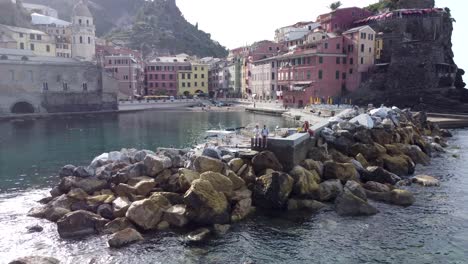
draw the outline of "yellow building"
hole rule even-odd
[[[191,70],[178,70],[178,95],[191,96],[201,93],[208,94],[208,73],[209,65],[206,64],[192,63]]]
[[[384,43],[383,39],[383,35],[382,33],[378,33],[376,39],[376,60],[380,60],[382,56],[383,47]]]
[[[35,54],[39,56],[56,56],[56,50],[55,39],[46,33],[41,31],[25,28],[16,27],[4,25],[0,25],[0,36],[4,36],[8,37],[16,42],[16,49],[26,50],[30,50]]]

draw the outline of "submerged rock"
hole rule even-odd
[[[252,199],[248,198],[247,198],[238,202],[234,207],[233,212],[232,210],[231,220],[232,222],[236,222],[241,220],[248,216],[251,211]]]
[[[440,186],[440,181],[435,178],[431,176],[425,175],[420,175],[416,176],[412,179],[414,183],[416,183],[426,187],[431,187],[436,186],[436,187]]]
[[[187,235],[187,239],[189,242],[193,242],[196,243],[206,241],[209,237],[211,233],[211,231],[207,228],[201,228],[191,232]]]
[[[396,189],[389,192],[378,192],[366,191],[367,196],[371,199],[378,201],[396,205],[405,206],[409,206],[413,204],[414,204],[415,200],[414,196],[411,192],[404,190]]]
[[[108,241],[108,245],[113,248],[119,248],[140,241],[144,240],[142,236],[139,232],[132,228],[127,228],[123,230],[116,233],[112,235]]]
[[[336,179],[334,180],[328,180],[321,183],[320,184],[319,188],[320,194],[319,200],[322,201],[331,201],[333,200],[340,195],[343,191],[343,186],[340,180]]]
[[[402,179],[398,176],[380,167],[374,166],[367,168],[367,173],[363,174],[361,177],[362,180],[367,182],[368,181],[372,181],[384,184],[389,184],[394,185],[399,181]]]
[[[326,207],[326,205],[320,202],[313,200],[305,200],[289,199],[288,201],[288,205],[287,207],[288,211],[302,210],[306,210],[314,212],[320,211],[322,209]]]
[[[357,192],[353,188],[349,188],[352,186],[345,186],[343,193],[338,196],[335,201],[336,210],[339,215],[344,216],[365,216],[374,215],[380,212],[376,208],[369,204],[366,199],[363,199],[361,191]]]
[[[41,232],[43,231],[43,227],[42,227],[38,225],[31,225],[33,226],[28,226],[27,229],[28,233],[36,233]]]

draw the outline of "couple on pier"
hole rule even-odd
[[[256,126],[253,132],[254,132],[254,146],[265,148],[267,147],[267,139],[269,135],[269,131],[265,124],[262,130],[261,128],[260,130],[259,125],[256,125]]]

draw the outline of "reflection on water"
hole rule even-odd
[[[278,117],[262,116],[238,112],[215,113],[171,112],[148,111],[144,112],[107,115],[87,115],[68,117],[58,117],[51,119],[10,123],[0,123],[0,191],[13,190],[19,190],[30,187],[43,187],[53,185],[56,181],[56,173],[61,166],[71,163],[78,165],[88,164],[93,157],[102,153],[123,148],[133,148],[154,150],[158,147],[189,147],[203,140],[205,130],[213,129],[221,129],[238,127],[257,122],[273,127],[286,125],[285,121]]]
[[[332,210],[317,214],[281,214],[274,217],[257,215],[244,222],[234,225],[226,236],[214,239],[204,245],[187,245],[179,234],[172,232],[155,232],[145,234],[145,242],[118,250],[108,249],[105,237],[92,236],[84,240],[61,240],[54,224],[24,216],[31,206],[36,205],[35,201],[46,195],[47,189],[30,189],[0,193],[0,231],[2,235],[0,242],[0,263],[25,255],[40,255],[53,256],[67,263],[165,263],[240,263],[244,262],[265,263],[465,263],[468,258],[468,176],[468,154],[462,152],[468,148],[468,130],[456,131],[449,153],[442,158],[435,158],[432,165],[426,168],[418,167],[418,173],[426,173],[441,178],[441,187],[436,188],[408,187],[414,192],[417,199],[415,205],[405,208],[378,203],[374,205],[382,212],[372,217],[338,217]],[[104,120],[88,127],[82,125],[87,122],[67,123],[71,129],[64,135],[58,131],[64,126],[56,126],[48,131],[55,132],[55,138],[44,144],[51,149],[62,151],[62,155],[74,155],[86,162],[97,153],[110,149],[117,149],[129,143],[138,147],[157,146],[165,132],[154,132],[157,122],[150,126],[136,117],[127,116],[125,122],[118,116],[111,125]],[[197,138],[196,129],[219,126],[216,118],[205,117],[204,121],[211,124],[194,124],[185,119],[191,125],[173,124],[184,127],[183,133]],[[28,234],[25,227],[37,223],[45,228],[41,234]],[[95,140],[96,134],[106,142],[98,146],[83,146]],[[171,139],[164,145],[178,144],[179,136],[168,133]],[[31,144],[39,133],[36,123],[31,129],[35,131],[28,140]],[[243,124],[246,117],[241,117],[228,125]],[[70,162],[70,156],[60,158],[60,166],[65,160]],[[34,157],[42,159],[41,155],[27,155],[29,161]],[[37,162],[39,170],[46,170],[42,162]],[[131,127],[146,127],[137,133]],[[64,147],[64,139],[74,140]],[[21,133],[9,136],[10,142]],[[98,131],[92,132],[92,127],[101,127]],[[54,172],[58,165],[50,163]],[[125,133],[125,129],[133,131],[132,135]],[[34,186],[29,181],[23,186]],[[78,126],[83,132],[74,132]],[[458,154],[460,158],[454,158],[451,154]],[[40,130],[45,130],[46,125],[42,124]],[[23,131],[22,137],[29,132]],[[52,153],[56,158],[61,156]]]

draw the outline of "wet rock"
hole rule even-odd
[[[172,162],[168,157],[164,157],[152,155],[146,155],[146,156],[143,162],[146,169],[147,175],[153,177],[157,175],[164,170],[172,167]]]
[[[374,192],[390,192],[391,190],[392,189],[388,186],[384,184],[376,182],[371,181],[367,181],[363,186],[365,189]]]
[[[200,178],[200,174],[198,172],[192,171],[184,168],[180,168],[182,169],[179,169],[179,184],[181,188],[182,191],[187,191],[190,187],[193,181]]]
[[[71,190],[67,193],[67,196],[73,199],[78,200],[85,200],[89,197],[88,193],[87,193],[83,190],[79,188],[75,188]]]
[[[377,147],[373,144],[367,144],[357,143],[353,145],[352,145],[350,149],[350,154],[353,156],[357,156],[358,154],[362,154],[366,160],[373,160],[379,157],[380,153]]]
[[[436,186],[436,187],[440,186],[440,181],[437,179],[431,176],[425,175],[417,175],[419,176],[415,176],[412,180],[413,182],[426,187],[432,187]]]
[[[368,173],[361,175],[361,179],[366,182],[368,181],[372,181],[384,184],[389,184],[394,185],[399,181],[402,179],[398,176],[380,167],[374,166],[366,168]]]
[[[72,204],[77,201],[70,198],[66,195],[62,195],[55,198],[47,204],[43,206],[37,207],[32,209],[28,212],[28,216],[39,218],[46,219],[53,222],[57,221],[65,215],[70,212]]]
[[[237,190],[233,192],[230,198],[233,201],[240,201],[249,198],[253,197],[252,196],[252,191],[244,187],[244,188]]]
[[[246,218],[251,211],[252,201],[252,199],[248,198],[240,201],[235,205],[231,215],[231,221],[233,222],[237,222]]]
[[[154,195],[160,195],[166,198],[170,203],[172,205],[184,204],[184,202],[183,195],[179,194],[180,193],[166,192],[155,192]]]
[[[415,170],[415,165],[409,157],[405,155],[393,156],[387,155],[382,156],[384,163],[384,168],[389,171],[398,175],[404,176],[413,174]]]
[[[345,184],[344,188],[348,190],[354,195],[365,201],[367,201],[367,198],[366,193],[364,189],[358,182],[354,181],[349,181]]]
[[[319,186],[320,178],[316,171],[309,171],[304,168],[300,166],[295,166],[291,172],[289,173],[294,180],[294,184],[292,193],[297,196],[302,197],[314,199],[318,199],[320,195],[319,190]]]
[[[222,236],[226,234],[229,230],[231,226],[227,224],[226,225],[218,224],[214,224],[213,226],[213,230],[216,235],[218,236]]]
[[[323,163],[319,161],[317,161],[310,159],[306,159],[299,164],[307,170],[312,171],[314,171],[313,170],[317,172],[319,176],[322,176],[323,174]]]
[[[387,130],[385,129],[372,129],[371,132],[373,141],[381,145],[392,144],[393,142],[393,134]]]
[[[104,218],[111,220],[114,219],[113,209],[111,205],[109,204],[101,204],[97,209],[97,214],[103,217]]]
[[[222,159],[222,157],[221,153],[218,149],[209,147],[203,150],[202,155],[208,157],[220,160]]]
[[[328,161],[324,163],[324,171],[323,176],[324,180],[328,180],[337,179],[341,180],[341,181],[356,180],[360,177],[356,169],[352,163],[340,163],[329,161]]]
[[[76,167],[73,165],[67,165],[63,167],[62,167],[60,171],[59,172],[59,177],[63,178],[61,177],[73,176],[73,172],[75,171]]]
[[[51,257],[35,256],[29,256],[27,257],[22,257],[17,259],[10,262],[8,263],[11,264],[59,264],[60,262],[59,260]]]
[[[219,173],[211,172],[205,172],[200,175],[200,179],[209,181],[213,187],[215,191],[222,192],[226,194],[226,195],[230,195],[233,190],[233,184],[231,180],[227,177]]]
[[[43,231],[43,227],[42,227],[38,225],[31,225],[33,226],[29,226],[25,229],[27,229],[28,233],[36,233],[41,232]]]
[[[72,177],[66,177],[62,178],[60,184],[59,182],[59,187],[62,192],[63,193],[67,193],[73,188],[79,188],[89,194],[92,194],[97,191],[108,188],[110,186],[109,185],[106,181],[93,178],[84,178],[84,179],[76,177],[70,176]]]
[[[320,182],[319,189],[320,196],[319,199],[321,201],[331,201],[333,200],[340,195],[343,191],[343,186],[340,180],[336,179],[334,180],[328,180],[321,183]]]
[[[78,238],[87,236],[93,234],[98,234],[109,221],[96,214],[86,211],[81,210],[79,211],[71,212],[62,217],[57,223],[57,229],[60,237],[65,238]]]
[[[188,220],[186,216],[186,205],[178,204],[180,205],[175,205],[167,209],[164,213],[163,219],[167,222],[172,226],[178,227],[182,227],[188,224]]]
[[[366,194],[368,198],[378,201],[396,205],[405,206],[409,206],[413,204],[414,204],[415,200],[414,196],[411,192],[404,190],[396,189],[389,192],[378,192],[366,191]]]
[[[88,197],[86,201],[88,205],[92,207],[97,209],[97,207],[103,204],[109,204],[113,202],[114,199],[115,201],[115,196],[111,195],[95,195],[97,196],[92,196]]]
[[[171,206],[168,200],[164,197],[160,195],[154,195],[150,197],[150,198],[134,202],[130,206],[126,213],[126,217],[134,223],[143,229],[148,230],[155,229],[161,220],[162,220],[163,212]]]
[[[76,167],[73,172],[73,176],[81,178],[87,178],[92,176],[93,174],[92,170],[81,166],[77,167]]]
[[[288,202],[288,208],[287,206],[288,211],[302,210],[306,210],[314,212],[320,211],[322,209],[326,207],[326,205],[320,202],[313,200],[305,200],[289,199]]]
[[[259,153],[256,151],[240,151],[238,152],[239,158],[246,160],[251,160]]]
[[[378,213],[379,211],[365,200],[364,200],[353,194],[348,188],[344,188],[343,193],[336,198],[335,203],[337,213],[342,216],[365,216],[374,215]]]
[[[356,141],[365,144],[373,144],[374,142],[372,138],[371,132],[370,131],[372,130],[365,129],[361,129],[354,134],[353,137]]]
[[[445,149],[439,144],[434,142],[429,145],[437,152],[444,153],[446,153]]]
[[[221,173],[225,170],[225,164],[220,160],[204,156],[200,156],[195,159],[194,163],[194,167],[197,172],[202,173],[210,171],[212,172]]]
[[[120,248],[136,242],[144,240],[142,236],[139,232],[134,229],[130,228],[127,228],[112,235],[108,241],[108,245],[112,248]]]
[[[145,157],[148,155],[154,155],[155,157],[156,153],[155,152],[148,150],[141,150],[136,152],[133,158],[136,163],[144,161]]]
[[[184,196],[184,200],[187,206],[188,214],[189,219],[201,224],[213,224],[217,223],[221,224],[228,223],[230,217],[228,212],[229,208],[229,205],[225,195],[221,192],[216,191],[213,186],[208,180],[198,179],[193,182],[191,187]]]
[[[333,161],[340,163],[351,163],[351,158],[345,155],[339,151],[338,151],[335,149],[329,149],[329,153]]]
[[[187,240],[190,242],[197,243],[205,241],[209,238],[210,234],[211,233],[209,229],[205,228],[201,228],[191,232],[187,235]]]
[[[244,162],[243,160],[239,158],[235,158],[228,162],[228,165],[233,172],[238,173],[241,168],[244,164]]]
[[[166,230],[170,228],[170,224],[166,221],[162,220],[164,221],[162,221],[158,224],[156,229],[159,230]]]
[[[256,175],[254,171],[253,167],[246,164],[241,168],[242,173],[239,172],[238,175],[239,176],[245,181],[245,183],[249,185],[254,183],[256,179]],[[243,169],[244,167],[245,166],[245,169]]]
[[[267,209],[282,209],[286,207],[288,198],[293,189],[294,181],[292,177],[285,173],[274,172],[270,175],[265,175],[258,178],[255,183],[253,195],[253,201],[256,206]]]
[[[256,155],[252,160],[252,165],[255,172],[256,173],[258,173],[268,168],[277,171],[282,171],[283,167],[278,160],[273,152],[269,151],[264,151]]]
[[[240,189],[245,186],[245,181],[234,173],[234,172],[230,170],[226,173],[226,177],[230,179],[232,183],[233,187],[233,190],[237,190]]]
[[[122,183],[115,186],[114,191],[118,196],[123,197],[130,197],[133,195],[137,194],[137,192],[135,188],[134,187],[127,184]]]
[[[121,218],[117,218],[111,221],[105,225],[102,232],[106,234],[111,234],[116,233],[127,228],[135,228],[133,224],[126,218],[124,217],[119,217]]]

